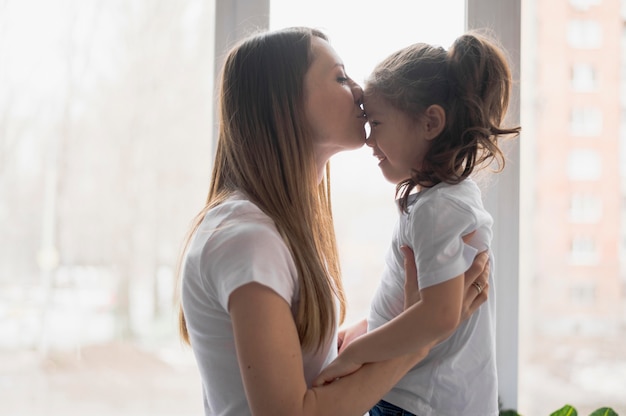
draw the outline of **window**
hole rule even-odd
[[[578,265],[590,265],[598,263],[598,256],[595,238],[588,236],[577,236],[572,239],[570,253],[570,263]]]
[[[600,179],[602,171],[602,163],[599,155],[595,150],[580,149],[571,151],[568,162],[568,175],[571,180],[596,180]]]
[[[602,132],[602,113],[599,108],[591,107],[576,107],[571,109],[571,133],[575,136],[599,136]]]
[[[570,207],[570,221],[574,223],[594,223],[600,221],[602,213],[602,200],[591,194],[574,194],[571,196]]]
[[[572,66],[571,78],[572,90],[579,92],[586,92],[595,90],[597,87],[597,75],[594,66],[590,64],[585,64],[579,63]]]
[[[592,6],[596,6],[601,4],[601,0],[569,0],[570,5],[574,8],[581,11],[585,11],[589,10]]]
[[[571,304],[575,306],[593,306],[596,301],[596,287],[595,283],[591,282],[576,282],[578,283],[573,283],[569,290],[569,296]]]
[[[602,27],[599,22],[592,20],[572,20],[568,22],[567,29],[567,38],[569,46],[579,49],[596,49],[602,47]]]

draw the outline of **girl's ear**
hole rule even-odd
[[[426,139],[431,140],[439,136],[443,130],[445,126],[446,122],[446,115],[444,109],[440,105],[434,104],[427,108],[424,114],[425,119],[425,123]]]

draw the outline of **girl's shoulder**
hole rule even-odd
[[[435,214],[458,209],[463,210],[472,211],[478,207],[482,208],[482,202],[481,191],[475,182],[469,178],[457,184],[451,184],[442,182],[433,187],[420,192],[415,200],[415,206],[412,211],[419,211],[430,210]]]

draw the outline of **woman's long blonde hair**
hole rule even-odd
[[[345,297],[342,284],[331,209],[328,164],[321,184],[314,159],[311,135],[304,109],[304,76],[311,63],[311,40],[313,36],[327,40],[323,33],[310,28],[290,28],[256,35],[245,40],[231,50],[227,57],[223,68],[219,98],[219,136],[209,192],[205,206],[196,217],[186,239],[181,261],[194,233],[208,210],[224,201],[233,191],[238,190],[246,195],[273,220],[278,231],[292,254],[299,278],[299,300],[295,320],[302,348],[308,349],[319,348],[337,324],[335,298],[339,299],[341,322],[345,314]],[[182,340],[190,343],[183,310],[179,308],[179,327]],[[181,280],[181,267],[178,275]]]

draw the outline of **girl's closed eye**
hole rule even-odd
[[[368,124],[370,125],[370,128],[374,128],[379,125],[380,125],[380,122],[379,122],[375,120],[368,120]]]
[[[342,84],[344,84],[348,82],[350,80],[346,77],[342,76],[338,77],[337,76],[337,81]]]

